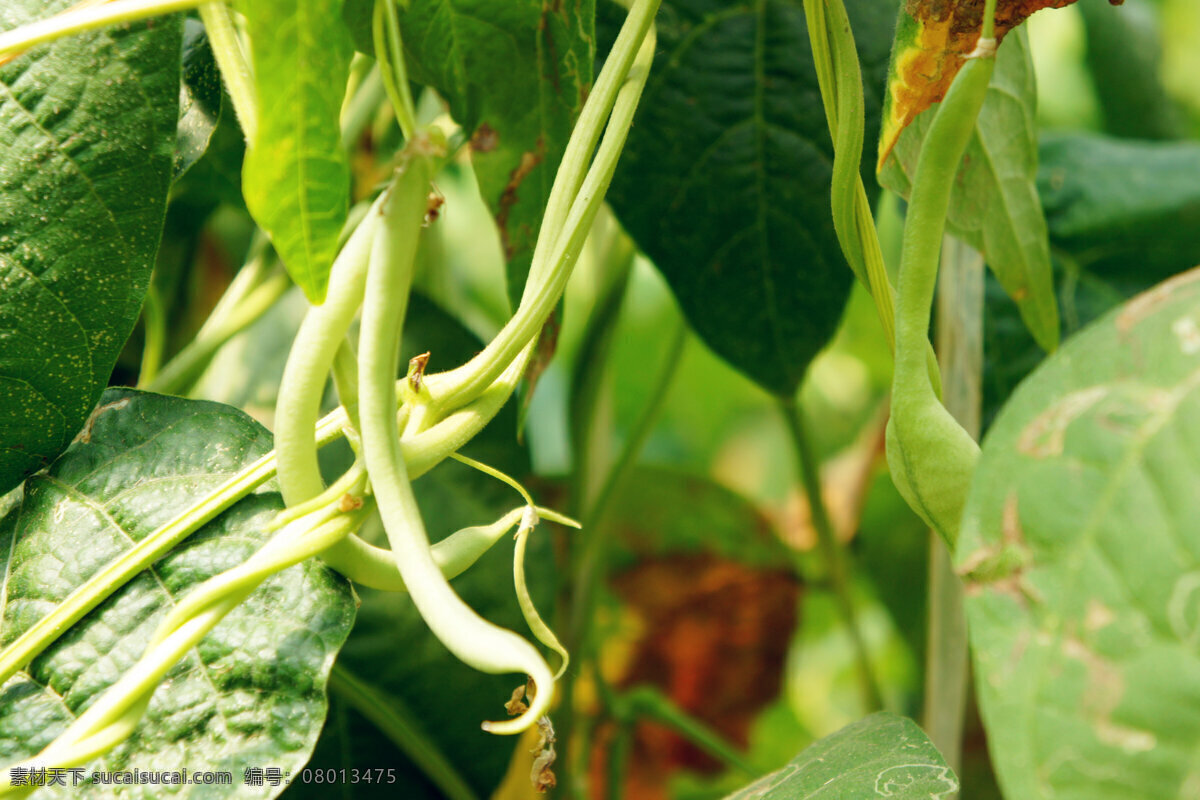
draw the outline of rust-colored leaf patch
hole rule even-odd
[[[882,167],[904,128],[929,106],[942,100],[969,53],[976,47],[982,25],[985,0],[906,0],[900,14],[892,57],[882,125],[878,165]],[[998,0],[995,24],[998,41],[1036,11],[1046,8],[1063,8],[1076,0]],[[1116,6],[1124,0],[1109,0]]]

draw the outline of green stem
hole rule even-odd
[[[630,690],[624,697],[633,713],[655,720],[668,727],[713,757],[752,778],[762,775],[762,770],[753,765],[740,751],[717,732],[676,705],[665,695],[653,687],[643,686]]]
[[[69,10],[0,34],[0,65],[37,45],[82,32],[194,8],[201,4],[202,0],[115,0],[102,5]]]
[[[579,669],[570,671],[563,678],[563,702],[559,714],[559,730],[569,752],[575,717],[573,701],[576,681],[594,656],[586,646],[594,620],[599,586],[606,573],[608,541],[601,533],[599,526],[612,498],[635,463],[658,418],[680,365],[687,340],[687,325],[680,319],[673,334],[650,396],[629,433],[616,460],[611,467],[593,502],[585,508],[581,528],[585,539],[580,553],[573,561],[574,565],[568,624],[565,633],[567,651],[574,654],[581,665]],[[585,741],[584,750],[590,749],[590,743]]]
[[[923,727],[953,770],[958,770],[961,762],[962,740],[968,693],[968,647],[962,583],[954,571],[951,555],[941,537],[930,534],[929,601]],[[973,438],[979,435],[982,388],[984,267],[982,258],[969,247],[946,236],[937,302],[938,330],[937,348],[943,367],[944,400],[947,408]]]
[[[206,325],[187,346],[171,359],[146,387],[151,391],[167,394],[183,395],[188,393],[210,364],[218,351],[234,337],[256,322],[275,305],[292,284],[285,271],[279,270],[254,289],[217,325]]]
[[[375,51],[385,89],[406,142],[412,141],[416,131],[416,113],[407,74],[398,15],[395,0],[376,0],[373,18],[373,34]]]
[[[161,294],[152,280],[148,288],[142,315],[144,340],[142,361],[138,379],[138,389],[146,389],[158,373],[165,347],[166,331],[166,321]]]
[[[850,572],[847,554],[838,541],[822,494],[818,460],[813,450],[801,407],[794,397],[780,401],[781,411],[787,425],[797,460],[797,471],[809,503],[811,520],[817,536],[818,546],[824,560],[834,600],[853,644],[865,706],[872,712],[883,707],[882,697],[871,666],[868,650],[857,617],[857,612],[851,591]]]
[[[247,142],[252,145],[256,139],[258,120],[258,103],[252,66],[233,21],[230,8],[218,0],[200,5],[199,12],[207,34],[210,46],[223,78],[234,107],[235,113]]]
[[[330,674],[328,686],[330,693],[354,709],[371,723],[418,767],[443,796],[452,800],[475,800],[476,795],[448,758],[433,742],[414,713],[395,695],[382,693],[340,663],[335,663]]]

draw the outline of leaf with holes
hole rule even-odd
[[[766,389],[780,395],[792,394],[816,352],[831,338],[854,278],[841,253],[829,212],[832,152],[801,3],[781,0],[665,0],[658,21],[660,50],[608,197],[625,228],[667,279],[691,325],[713,350]],[[863,62],[870,138],[877,127],[894,7],[889,0],[851,0],[847,5]]]
[[[219,404],[110,389],[78,440],[44,473],[28,479],[20,503],[0,523],[0,545],[6,578],[0,603],[0,641],[7,644],[113,558],[270,449],[270,434],[239,411]],[[147,713],[129,740],[101,759],[87,764],[88,770],[143,769],[231,770],[235,785],[207,788],[209,797],[269,797],[282,788],[241,786],[244,768],[274,766],[296,773],[307,759],[325,717],[325,683],[335,655],[354,620],[354,601],[346,583],[312,560],[275,575],[207,635],[155,691]],[[241,564],[266,540],[261,530],[282,505],[274,493],[248,497],[196,533],[153,567],[126,584],[0,689],[0,761],[7,763],[32,756],[46,745],[139,658],[160,620],[188,590],[217,573]],[[46,790],[47,796],[115,796],[117,787],[99,784]],[[161,797],[161,786],[140,785],[120,797]]]
[[[308,0],[299,4],[285,0],[245,0],[238,5],[245,15],[250,39],[258,107],[258,127],[248,148],[243,169],[243,189],[248,210],[266,232],[291,276],[313,304],[323,302],[339,237],[347,216],[350,187],[350,171],[338,121],[347,83],[353,49],[349,33],[339,21],[342,0]]]
[[[117,356],[134,326],[146,291],[162,226],[171,174],[178,113],[181,25],[176,17],[68,37],[0,65],[0,495],[59,455],[83,424],[108,380]],[[71,5],[70,0],[8,0],[0,5],[0,30],[11,29]]]
[[[1195,754],[1200,744],[1200,616],[1200,458],[1200,269],[1177,277],[1137,297],[1074,337],[1018,388],[986,439],[966,509],[955,561],[964,578],[978,690],[992,757],[1006,796],[1028,800],[1056,798],[1173,798],[1194,796],[1200,780]]]
[[[897,800],[947,800],[956,795],[960,783],[936,748],[917,725],[908,719],[888,713],[879,713],[859,721],[811,745],[784,767],[729,796],[726,800],[841,800],[845,798],[888,797]]]

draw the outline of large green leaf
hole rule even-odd
[[[0,549],[5,561],[0,639],[7,644],[106,563],[270,449],[270,434],[239,411],[218,405],[111,388],[80,437],[47,471],[28,480],[20,503],[0,524]],[[354,604],[347,583],[312,561],[275,575],[204,638],[155,692],[146,716],[126,744],[86,766],[92,769],[208,769],[233,771],[233,786],[205,788],[206,796],[268,797],[280,789],[241,785],[245,767],[277,767],[295,774],[307,759],[326,714],[325,681],[334,658],[354,619]],[[0,763],[28,757],[41,749],[138,659],[160,620],[188,590],[214,574],[241,564],[266,540],[262,528],[282,506],[276,494],[256,494],[239,502],[112,596],[0,689]],[[162,787],[142,785],[122,797],[158,797]],[[87,786],[92,796],[113,796],[118,786]],[[85,789],[68,787],[57,792],[65,798]]]
[[[72,36],[35,49],[0,68],[0,494],[60,454],[80,428],[108,380],[116,358],[139,314],[160,233],[171,175],[178,109],[181,28],[176,17]],[[10,29],[71,5],[70,0],[11,0],[0,5],[0,30]]]
[[[1059,338],[1059,321],[1051,275],[1052,271],[1046,221],[1035,185],[1038,166],[1035,78],[1025,29],[1018,29],[1006,38],[998,53],[996,69],[978,122],[955,180],[946,227],[981,252],[1004,289],[1017,303],[1024,321],[1038,343],[1048,352],[1056,348]],[[908,198],[921,146],[938,107],[934,106],[921,113],[901,134],[880,172],[880,183]]]
[[[546,201],[572,127],[592,84],[594,0],[550,4],[539,0],[414,0],[401,4],[401,22],[411,79],[435,88],[449,102],[452,115],[471,135],[472,160],[481,192],[498,225],[508,267],[509,292],[514,302],[521,296]]]
[[[1200,263],[1200,245],[1194,232],[1200,227],[1200,146],[1195,143],[1161,143],[1117,140],[1093,134],[1058,134],[1042,140],[1038,186],[1046,214],[1052,245],[1058,255],[1053,275],[1061,313],[1062,337],[1067,338],[1124,300],[1173,275]],[[989,283],[986,323],[984,402],[987,422],[1015,387],[1041,360],[1044,355],[1025,331],[1008,301]]]
[[[1019,387],[987,436],[966,509],[955,561],[964,577],[979,696],[992,756],[1007,797],[1034,800],[1045,798],[1180,798],[1194,796],[1200,783],[1200,716],[1194,712],[1200,699],[1200,493],[1200,276],[1194,270],[1133,299],[1072,339]]]
[[[879,713],[859,721],[811,745],[784,767],[729,796],[726,800],[849,800],[853,798],[889,797],[898,800],[946,800],[957,795],[959,782],[936,748],[917,725],[908,719],[888,713]]]
[[[395,782],[355,786],[354,797],[372,797],[444,798],[448,784],[433,782],[428,776],[439,769],[431,764],[450,764],[441,775],[484,798],[500,783],[517,741],[482,732],[480,721],[505,717],[503,705],[521,679],[480,673],[457,661],[432,634],[407,595],[383,593],[356,586],[361,602],[357,623],[338,660],[338,670],[350,680],[331,681],[331,711],[312,761],[313,768],[358,769],[385,766],[394,767]],[[489,523],[521,503],[520,497],[508,486],[456,462],[446,462],[415,482],[414,487],[430,537],[435,541],[462,527]],[[453,581],[454,588],[474,609],[496,623],[528,634],[513,589],[513,539],[506,537],[468,571]],[[420,295],[414,295],[407,314],[401,363],[419,353],[430,352],[430,370],[461,364],[480,349],[483,343],[442,310]],[[511,401],[491,423],[463,451],[520,479],[531,472],[527,452],[515,445],[516,407]],[[537,607],[552,620],[551,523],[540,524],[529,545],[527,572]],[[423,754],[399,745],[360,711],[366,701],[393,726],[407,727]],[[287,797],[328,797],[328,786],[294,784]]]
[[[183,47],[181,57],[180,111],[174,156],[173,177],[177,181],[205,152],[220,120],[222,108],[222,91],[220,75],[203,26],[198,20],[187,18],[184,22]]]
[[[1125,141],[1092,134],[1073,134],[1047,137],[1040,148],[1043,165],[1037,179],[1054,248],[1068,252],[1078,264],[1105,278],[1138,277],[1150,284],[1200,263],[1200,241],[1195,234],[1200,227],[1200,145],[1195,142],[1159,142]]]
[[[350,186],[348,158],[341,141],[339,116],[346,89],[353,49],[349,33],[341,19],[342,0],[307,0],[298,4],[287,0],[245,0],[238,5],[245,15],[250,38],[258,107],[258,127],[245,156],[243,188],[248,209],[270,238],[293,279],[313,304],[323,302],[339,236],[347,216]]]
[[[841,254],[829,209],[832,151],[801,4],[787,0],[665,0],[658,21],[660,50],[608,197],[621,222],[666,278],[693,328],[715,352],[772,393],[788,395],[794,391],[814,355],[833,335],[853,278]],[[853,0],[847,3],[865,72],[869,141],[876,137],[895,8],[893,0]]]

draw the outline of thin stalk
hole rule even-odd
[[[851,640],[855,653],[864,702],[868,710],[874,711],[883,707],[882,697],[872,669],[868,652],[857,617],[857,613],[850,587],[848,556],[837,540],[821,489],[818,460],[813,450],[802,410],[794,398],[780,400],[780,407],[790,435],[797,460],[797,470],[809,503],[811,517],[835,602]]]
[[[925,730],[953,770],[958,770],[961,762],[962,739],[968,692],[968,646],[962,584],[953,569],[951,554],[940,536],[930,533],[928,632],[923,720]],[[979,436],[982,391],[984,264],[981,255],[951,237],[945,238],[937,301],[937,348],[942,366],[945,407],[973,438]]]
[[[762,770],[755,766],[733,745],[703,722],[694,718],[676,705],[665,695],[653,687],[637,687],[626,694],[625,699],[634,714],[649,718],[666,726],[716,759],[752,778],[762,775]]]
[[[652,392],[624,443],[617,459],[611,467],[593,502],[585,509],[581,526],[586,538],[581,552],[575,561],[573,587],[566,636],[567,650],[575,655],[581,664],[580,669],[569,671],[563,678],[563,703],[559,712],[559,728],[562,740],[570,746],[574,715],[573,699],[576,680],[591,657],[586,647],[595,613],[597,590],[606,573],[608,545],[607,539],[599,534],[599,526],[609,502],[636,461],[657,420],[676,375],[687,339],[687,327],[681,318],[677,323]]]
[[[203,0],[114,0],[102,5],[83,5],[0,34],[0,65],[6,64],[34,46],[68,36],[121,23],[134,21],[197,7]]]
[[[396,5],[392,0],[376,0],[373,18],[373,34],[377,60],[385,89],[394,111],[405,142],[412,142],[417,127],[415,108],[407,76],[401,33]]]
[[[200,5],[199,13],[206,30],[210,46],[223,78],[234,107],[235,113],[247,142],[253,144],[256,138],[258,122],[258,102],[251,63],[244,49],[229,8],[224,2],[218,0]]]
[[[414,714],[394,695],[384,695],[343,665],[335,663],[331,671],[328,685],[331,693],[357,711],[371,723],[418,767],[443,796],[452,800],[475,800],[477,796],[443,752],[435,746]]]
[[[149,390],[167,394],[186,394],[200,377],[222,347],[261,318],[283,295],[292,284],[284,271],[280,270],[254,289],[217,325],[210,327],[206,325],[188,345],[169,361],[147,386]]]
[[[138,389],[146,389],[158,373],[165,347],[166,331],[165,313],[161,294],[152,280],[148,288],[142,314],[144,342],[142,359],[138,380]]]

